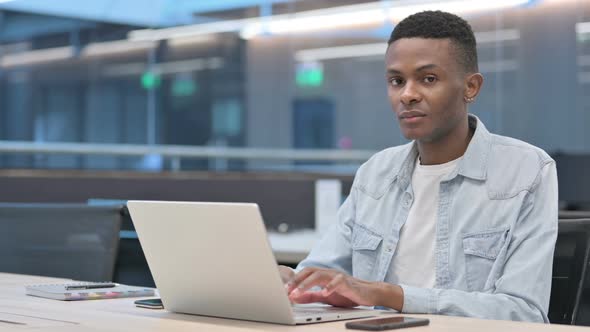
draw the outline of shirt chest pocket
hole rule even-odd
[[[482,291],[492,286],[497,278],[496,273],[492,272],[495,263],[504,256],[505,250],[504,248],[507,241],[508,229],[502,229],[500,230],[492,230],[483,232],[467,234],[463,236],[463,246],[465,257],[467,286],[470,291]]]
[[[375,275],[374,271],[378,257],[379,247],[382,242],[382,237],[374,232],[369,230],[364,227],[356,225],[353,229],[352,236],[352,271],[354,277],[366,280],[371,280]]]

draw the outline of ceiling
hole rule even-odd
[[[373,37],[386,38],[392,27],[385,24],[393,14],[403,15],[409,8],[440,5],[458,6],[456,2],[439,0],[84,0],[0,0],[0,43],[18,42],[40,36],[50,36],[57,33],[72,39],[61,43],[63,44],[80,42],[77,33],[81,31],[107,31],[104,37],[92,35],[88,40],[112,40],[127,39],[129,30],[137,34],[143,31],[150,39],[154,39],[156,28],[159,34],[177,35],[191,35],[209,33],[211,29],[218,33],[221,25],[227,31],[238,32],[244,38],[254,34],[275,33],[279,30],[293,31],[327,24],[327,17],[320,17],[313,21],[304,17],[314,10],[357,4],[348,8],[347,18],[333,16],[338,25],[369,19],[384,23],[383,27],[374,29],[368,32]],[[529,5],[540,0],[507,0],[485,1],[462,0],[474,5],[467,9],[481,8],[483,2],[487,6],[491,4],[518,3]],[[252,17],[271,17],[277,22],[266,20],[243,20]],[[251,32],[245,28],[245,21],[256,21]],[[298,13],[305,24],[298,23],[293,15],[280,15]],[[371,6],[372,10],[358,9]],[[290,21],[280,23],[278,18]],[[233,27],[239,23],[243,25],[238,28]],[[396,12],[390,9],[396,6]],[[105,27],[105,29],[94,29],[98,27]],[[381,15],[375,15],[376,10]]]
[[[141,27],[167,27],[197,23],[202,23],[225,18],[236,18],[227,15],[244,16],[263,13],[267,14],[288,11],[313,9],[337,6],[346,4],[367,2],[367,0],[89,0],[85,1],[73,0],[12,0],[4,1],[0,0],[0,10],[97,22],[129,25]]]

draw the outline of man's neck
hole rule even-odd
[[[463,156],[474,133],[474,129],[469,128],[469,124],[466,118],[465,123],[461,123],[459,128],[448,135],[434,142],[427,142],[417,141],[420,161],[421,165],[432,165],[443,164],[459,158]]]

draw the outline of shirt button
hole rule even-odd
[[[412,195],[408,193],[406,193],[404,199],[404,204],[407,208],[408,207],[411,205],[412,201]]]

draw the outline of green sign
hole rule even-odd
[[[149,71],[147,71],[142,74],[141,79],[141,84],[144,89],[149,90],[159,87],[161,83],[161,80],[160,75]]]
[[[171,91],[172,95],[176,97],[184,97],[194,95],[197,90],[197,86],[195,82],[191,79],[175,79],[172,84]]]
[[[296,85],[300,87],[318,87],[322,85],[324,80],[324,76],[323,67],[321,63],[317,62],[311,62],[307,63],[301,63],[297,65],[295,78],[296,80]]]

